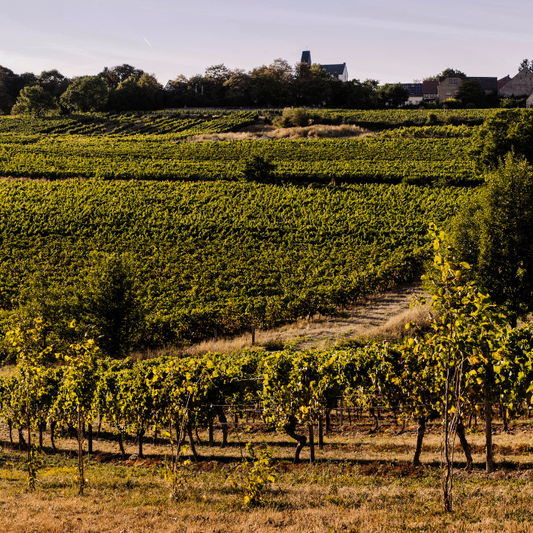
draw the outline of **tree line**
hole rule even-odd
[[[0,113],[24,113],[40,115],[50,112],[122,111],[153,110],[171,107],[260,107],[319,106],[370,109],[390,106],[397,107],[405,103],[408,97],[408,90],[400,84],[381,84],[376,80],[359,81],[355,79],[345,83],[328,74],[322,66],[317,64],[298,63],[293,67],[284,59],[277,59],[269,65],[255,68],[248,72],[241,69],[232,70],[221,64],[208,67],[203,74],[198,74],[189,78],[180,75],[163,86],[154,75],[127,64],[104,69],[95,76],[82,76],[69,79],[57,70],[43,71],[39,76],[32,73],[15,74],[11,69],[0,66]]]

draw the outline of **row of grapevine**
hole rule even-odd
[[[386,110],[313,110],[313,113],[324,119],[337,123],[366,124],[370,125],[373,123],[385,125],[404,124],[410,123],[421,124],[425,124],[432,115],[440,122],[453,122],[480,123],[489,116],[494,113],[498,113],[499,110],[489,109],[388,109]]]
[[[97,422],[111,428],[117,437],[123,454],[122,440],[126,434],[135,435],[139,448],[139,455],[143,457],[143,442],[147,436],[166,436],[176,442],[188,434],[192,453],[196,455],[193,428],[210,428],[217,418],[224,429],[223,443],[227,442],[227,425],[243,418],[247,409],[259,410],[264,423],[297,441],[295,461],[304,445],[310,444],[313,459],[314,447],[313,428],[321,424],[339,404],[369,410],[379,407],[393,410],[397,418],[441,417],[445,413],[447,362],[430,341],[411,341],[400,345],[376,344],[353,350],[266,353],[257,351],[234,355],[211,353],[199,358],[177,358],[163,357],[143,362],[100,360],[83,373],[83,385],[75,379],[70,366],[40,369],[31,383],[21,367],[14,376],[0,379],[0,415],[12,430],[29,428],[40,431],[47,427],[76,426],[76,408],[69,407],[69,397],[83,403],[84,422],[92,426]],[[491,401],[516,409],[529,400],[531,393],[533,350],[533,332],[529,326],[505,334],[487,361],[475,358],[473,349],[462,370],[463,382],[462,403],[480,412],[484,403],[484,384],[487,362],[492,370]],[[307,428],[309,440],[301,431],[300,427]]]
[[[176,143],[151,134],[125,138],[57,137],[43,139],[37,136],[4,136],[0,143],[0,175],[13,177],[56,178],[83,177],[87,178],[203,181],[240,179],[247,159],[251,156],[261,156],[277,165],[273,177],[282,180],[329,182],[333,179],[351,182],[406,182],[426,184],[437,182],[444,184],[474,184],[479,181],[474,172],[474,162],[468,157],[469,139],[382,139],[370,138],[354,140],[327,139],[298,141],[286,140],[258,141],[233,141],[210,143]]]
[[[127,133],[139,130],[155,133],[166,133],[183,131],[181,124],[189,121],[204,122],[207,127],[219,124],[220,128],[216,132],[230,131],[235,127],[239,127],[252,122],[262,115],[267,116],[281,114],[282,110],[261,110],[243,111],[192,109],[176,109],[155,111],[146,113],[138,112],[117,114],[109,113],[92,113],[38,118],[23,116],[12,116],[0,117],[0,135],[10,132],[22,134],[64,134],[76,131],[81,134],[98,135],[115,134],[121,131]],[[461,121],[478,123],[499,110],[485,109],[442,110],[416,110],[400,109],[378,110],[309,110],[316,122],[337,123],[398,125],[407,124],[424,124],[432,119],[441,122],[454,122]]]
[[[36,471],[31,429],[43,431],[46,424],[77,427],[80,494],[84,487],[83,441],[85,423],[91,428],[96,419],[109,425],[122,437],[125,432],[135,432],[139,445],[139,456],[143,456],[143,438],[149,430],[168,437],[179,447],[187,434],[192,454],[197,460],[193,428],[212,427],[216,415],[227,431],[227,414],[232,413],[236,420],[246,406],[253,404],[266,424],[296,440],[295,463],[304,445],[309,444],[311,461],[314,461],[314,427],[319,427],[340,398],[345,404],[371,409],[377,404],[393,410],[401,418],[419,417],[419,426],[414,463],[419,463],[426,418],[443,418],[446,471],[453,470],[453,456],[448,455],[448,447],[458,434],[469,468],[473,468],[472,453],[465,434],[463,420],[467,408],[485,411],[486,471],[493,471],[492,408],[494,402],[515,410],[529,401],[533,387],[533,329],[529,326],[510,329],[507,316],[463,276],[469,265],[455,263],[441,247],[441,238],[433,231],[436,274],[428,278],[438,288],[431,304],[440,314],[431,320],[432,332],[413,336],[397,346],[385,343],[352,350],[293,352],[247,352],[239,356],[209,353],[202,357],[178,358],[165,357],[143,362],[98,360],[98,351],[92,340],[70,345],[56,355],[66,361],[63,367],[49,369],[42,364],[55,349],[46,342],[46,322],[37,318],[30,328],[17,328],[6,335],[18,352],[17,373],[0,381],[0,414],[11,429],[18,429],[21,445],[23,427],[27,430],[29,489],[35,488]],[[452,509],[448,474],[444,486],[445,507]],[[309,438],[297,432],[299,425],[307,427]]]
[[[166,135],[174,139],[178,139],[205,133],[224,133],[254,123],[259,113],[251,111],[242,112],[222,112],[215,114],[170,112],[165,115],[157,114],[146,114],[138,116],[137,114],[94,114],[52,117],[45,118],[25,117],[1,117],[0,122],[0,135],[12,134],[19,135],[68,135],[111,136],[149,133],[153,135]]]

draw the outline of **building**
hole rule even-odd
[[[409,96],[406,105],[416,105],[420,104],[423,100],[423,83],[402,83],[401,85],[406,88],[409,92]]]
[[[422,84],[423,101],[430,102],[436,100],[438,97],[438,90],[439,82],[436,80],[425,80]]]
[[[440,78],[438,85],[438,99],[442,102],[450,98],[456,98],[460,88],[465,81],[478,81],[486,95],[497,92],[498,88],[498,81],[496,77],[473,77],[452,76],[444,78]]]
[[[321,65],[330,76],[339,79],[340,81],[347,82],[348,80],[348,73],[346,63],[342,63],[336,64]],[[303,51],[300,62],[307,63],[310,68],[312,64],[310,51]]]
[[[456,98],[460,88],[463,82],[466,78],[455,76],[454,77],[440,78],[438,84],[438,98],[441,102],[451,98]]]
[[[526,68],[521,71],[499,90],[499,95],[503,97],[519,97],[528,96],[533,93],[533,73],[528,69]]]
[[[498,80],[498,91],[500,91],[511,79],[509,75],[508,75]]]

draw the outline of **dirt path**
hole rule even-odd
[[[428,313],[428,307],[409,308],[414,294],[422,295],[423,291],[420,283],[411,283],[396,288],[395,290],[368,298],[366,302],[352,307],[335,317],[319,317],[309,320],[300,320],[294,323],[265,331],[257,330],[255,337],[256,345],[271,349],[279,349],[291,345],[299,349],[325,349],[351,339],[378,340],[399,337],[405,330],[405,323],[412,321],[423,321]],[[251,334],[247,334],[231,339],[209,340],[193,346],[186,350],[190,354],[203,353],[210,351],[230,352],[251,346]]]

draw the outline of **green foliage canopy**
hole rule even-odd
[[[85,112],[102,110],[107,102],[109,93],[107,85],[103,78],[96,76],[86,76],[84,77],[75,78],[67,89],[62,95],[60,99],[60,103],[67,108],[72,108],[78,111]]]
[[[52,94],[46,91],[39,85],[35,85],[31,86],[27,86],[22,89],[17,100],[17,111],[22,114],[29,114],[39,116],[58,107],[56,99],[52,95]]]
[[[493,113],[485,120],[484,124],[477,129],[472,138],[471,154],[476,158],[478,164],[481,169],[494,169],[498,163],[507,153],[512,151],[517,155],[522,155],[531,163],[533,163],[533,110],[527,109],[506,109]]]
[[[485,186],[464,206],[454,222],[452,240],[460,258],[472,266],[472,274],[478,285],[489,293],[496,304],[505,307],[513,323],[533,309],[533,215],[533,171],[526,161],[508,154],[500,167],[488,175]]]

